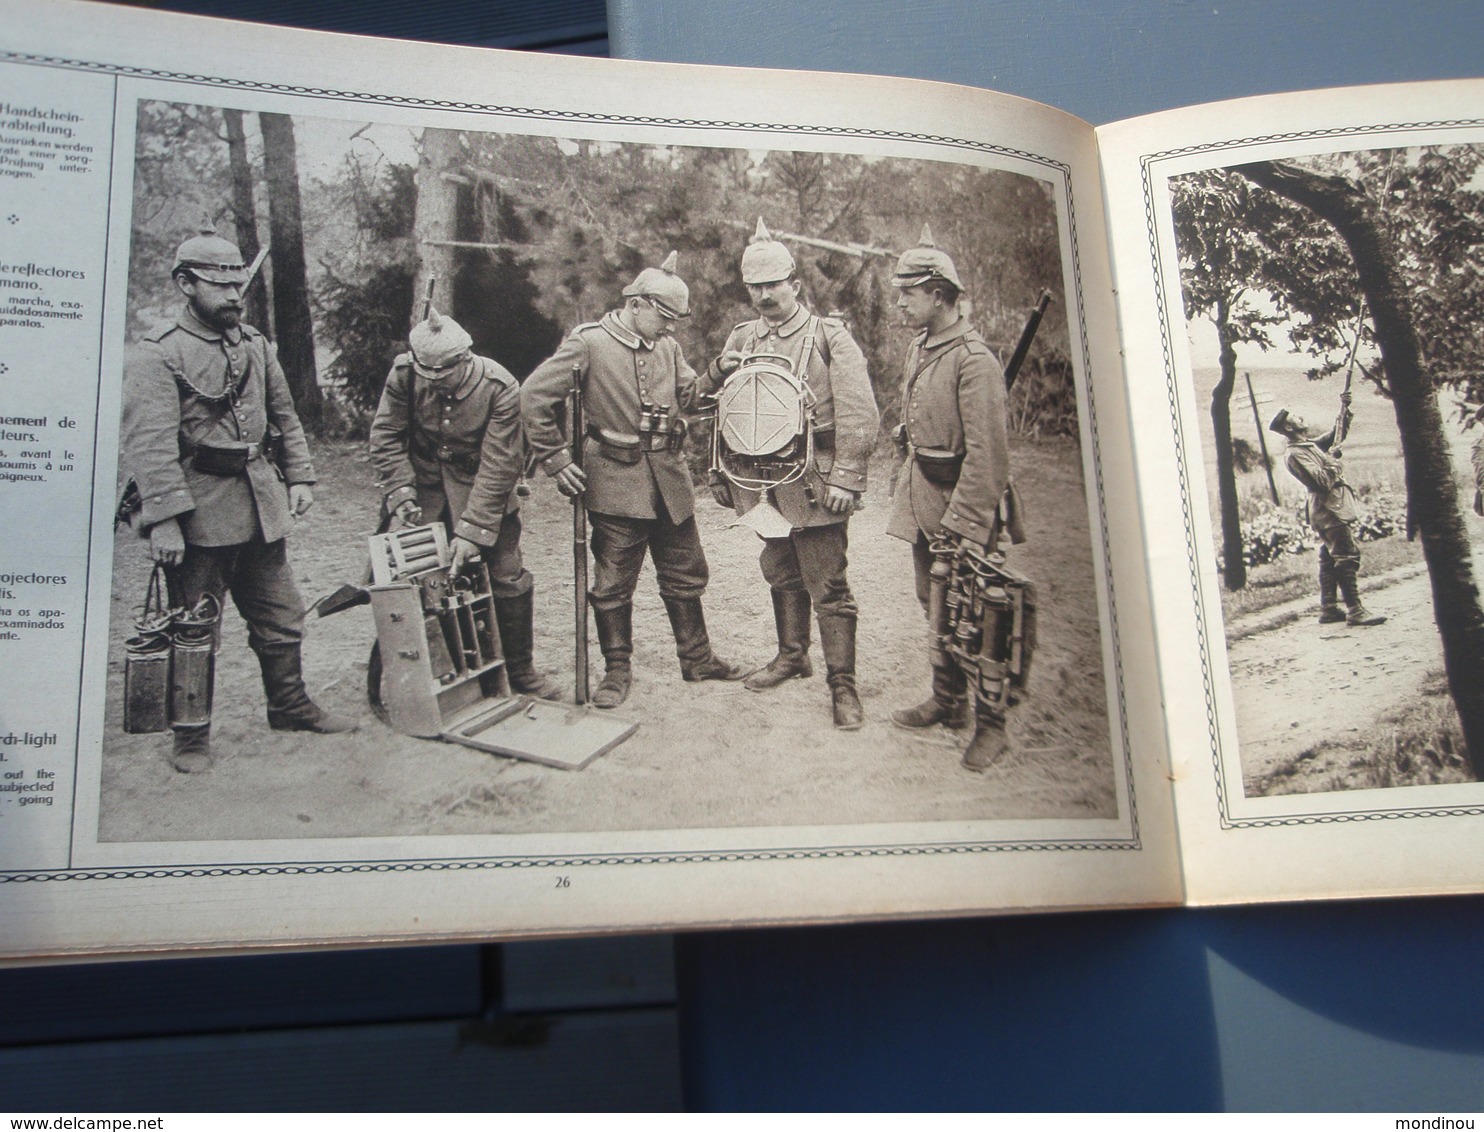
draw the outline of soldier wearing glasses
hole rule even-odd
[[[229,592],[248,627],[248,640],[260,663],[271,728],[326,733],[355,730],[355,723],[324,711],[310,699],[303,680],[301,650],[305,612],[287,557],[286,536],[313,504],[314,472],[303,430],[273,347],[261,332],[241,322],[244,290],[251,276],[236,245],[216,235],[199,235],[181,243],[170,275],[185,302],[175,319],[147,332],[128,360],[124,378],[121,459],[141,491],[138,527],[148,538],[153,562],[177,569],[188,608],[209,593],[219,602]],[[176,728],[172,765],[185,774],[210,766],[210,723]],[[281,438],[281,454],[276,460],[270,450],[270,426]]]
[[[595,706],[612,709],[625,701],[631,687],[632,599],[646,553],[652,557],[661,594],[672,626],[684,680],[739,680],[746,671],[719,658],[712,651],[701,602],[710,575],[695,523],[692,483],[682,450],[686,427],[679,411],[697,407],[697,378],[673,337],[677,322],[689,314],[689,289],[677,273],[674,251],[659,268],[645,268],[623,292],[625,304],[596,322],[575,328],[556,353],[533,372],[520,390],[522,415],[531,451],[564,495],[580,497],[589,514],[594,571],[590,597],[606,672],[592,699]],[[573,462],[559,417],[576,371],[588,420],[581,468]]]
[[[427,318],[409,333],[409,351],[395,359],[370,430],[369,447],[388,515],[409,526],[428,521],[442,522],[450,532],[454,572],[478,556],[487,564],[508,679],[514,692],[552,697],[558,691],[536,671],[533,662],[533,577],[524,567],[520,546],[522,528],[516,487],[524,462],[518,382],[503,366],[471,351],[472,340],[461,325],[430,307]]]

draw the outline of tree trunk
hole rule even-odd
[[[1484,779],[1484,615],[1473,575],[1468,536],[1460,509],[1446,437],[1430,376],[1424,371],[1407,289],[1382,220],[1358,185],[1343,176],[1318,174],[1283,162],[1262,162],[1237,168],[1250,180],[1312,210],[1337,230],[1352,253],[1382,355],[1402,444],[1409,511],[1419,531],[1431,582],[1435,618],[1442,640],[1446,672],[1476,778]]]
[[[253,171],[248,155],[243,110],[223,109],[228,145],[236,242],[246,262],[251,263],[259,253]],[[272,334],[268,313],[266,278],[261,269],[251,283],[245,296],[244,321],[266,333]]]
[[[323,423],[323,395],[317,380],[313,331],[308,292],[294,133],[289,115],[260,113],[270,217],[270,256],[273,268],[273,307],[277,349],[302,425],[312,434],[320,433]]]
[[[428,129],[423,132],[419,147],[419,165],[415,176],[416,196],[414,231],[421,262],[414,292],[414,306],[409,327],[422,320],[428,292],[428,279],[437,279],[433,303],[441,312],[452,314],[454,309],[453,294],[456,249],[446,244],[457,239],[458,186],[443,175],[455,171],[465,162],[457,132],[441,129]]]
[[[1236,352],[1228,323],[1229,303],[1223,298],[1218,301],[1215,322],[1218,335],[1221,376],[1212,393],[1210,410],[1214,435],[1223,547],[1223,572],[1225,589],[1232,590],[1244,589],[1247,580],[1235,469],[1230,416],[1230,401],[1236,379]]]

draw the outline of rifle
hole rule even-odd
[[[436,276],[430,276],[427,283],[425,298],[422,314],[422,321],[426,321],[430,316],[433,297],[436,284]]]
[[[573,510],[573,552],[575,587],[575,702],[579,705],[587,704],[589,697],[588,621],[588,535],[586,511],[582,493],[572,496]],[[579,363],[572,366],[572,382],[569,394],[568,425],[573,465],[581,470],[583,441],[585,430],[582,395],[582,369]]]
[[[1041,322],[1052,298],[1051,290],[1043,288],[1027,321],[1013,353],[1004,370],[1005,382],[1007,391],[1011,388],[1024,361]]]

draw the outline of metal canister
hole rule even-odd
[[[142,633],[127,640],[125,646],[124,707],[123,730],[128,733],[157,733],[170,729],[169,702],[171,651],[171,639],[167,633]]]

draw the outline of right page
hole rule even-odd
[[[1484,887],[1484,789],[1484,623],[1476,577],[1476,542],[1484,536],[1484,446],[1480,266],[1484,259],[1484,83],[1472,81],[1323,91],[1214,104],[1114,124],[1098,130],[1157,626],[1157,639],[1188,899],[1191,904],[1471,891]]]

